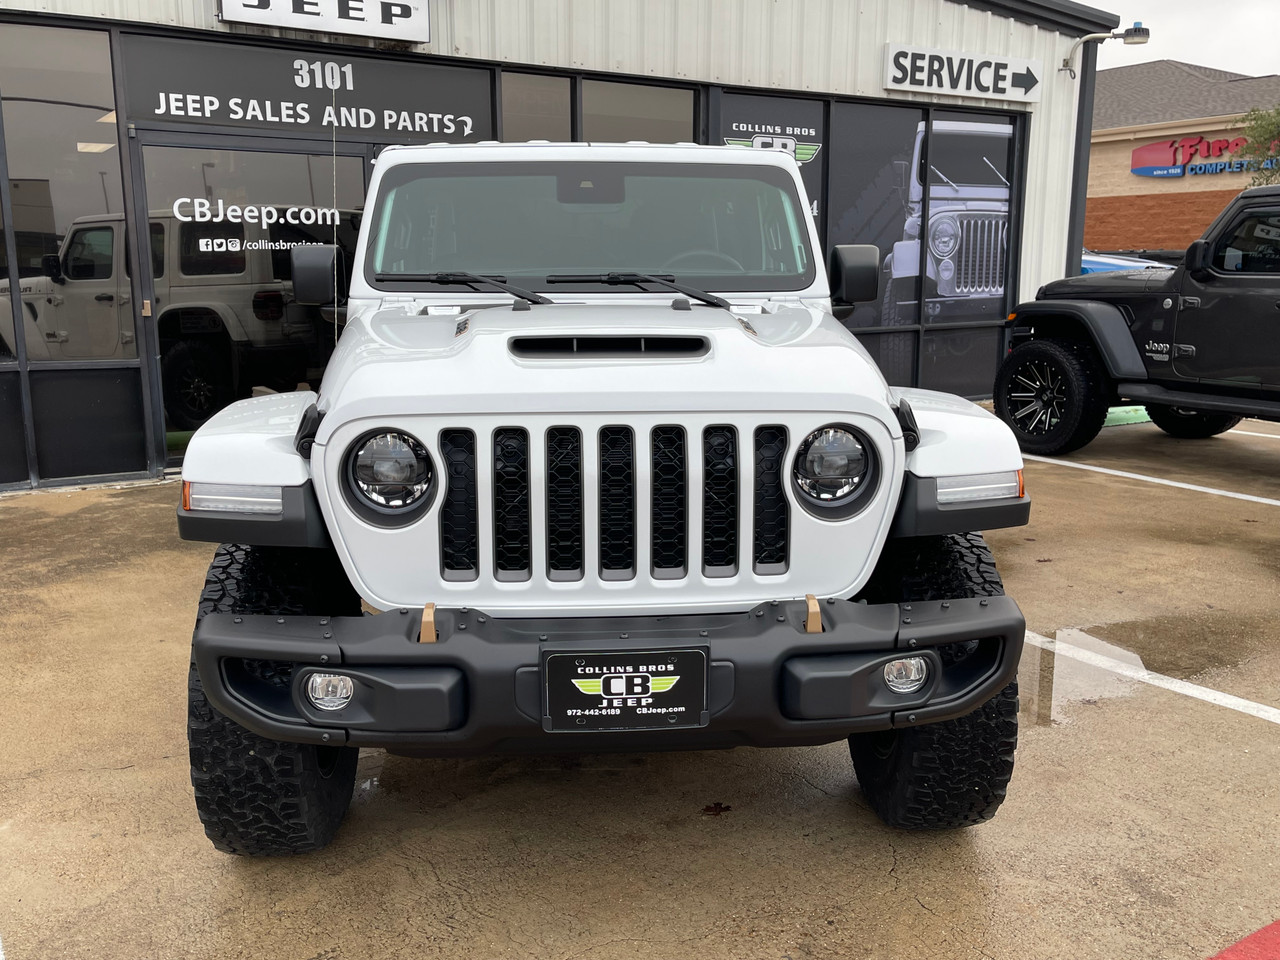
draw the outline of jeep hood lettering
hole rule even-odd
[[[447,312],[419,301],[382,308],[350,320],[322,385],[320,407],[327,415],[318,443],[340,422],[424,413],[540,413],[666,411],[824,410],[866,413],[893,425],[888,388],[877,367],[857,341],[825,311],[800,304],[758,304],[726,311],[696,305],[690,310],[674,310],[667,299],[537,305],[528,310],[513,310],[508,301]],[[610,338],[703,338],[706,350],[673,355],[593,356],[587,353],[530,357],[512,349],[511,340],[533,338]]]

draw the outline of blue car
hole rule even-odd
[[[1104,255],[1084,250],[1081,261],[1081,273],[1085,274],[1167,267],[1167,264],[1145,258]]]

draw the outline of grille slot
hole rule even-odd
[[[738,573],[739,485],[736,430],[731,425],[708,426],[703,433],[704,481],[703,504],[703,573],[709,577],[732,577]]]
[[[494,496],[494,551],[497,580],[509,581],[529,579],[531,559],[529,463],[529,438],[526,430],[518,428],[500,428],[493,432],[494,462],[493,478]]]
[[[957,270],[955,279],[957,293],[1003,293],[1005,281],[1007,226],[1005,217],[969,214],[959,216],[960,244],[956,258]]]
[[[609,426],[601,429],[599,437],[599,481],[600,557],[601,577],[606,580],[628,580],[635,575],[635,475],[633,430],[624,426]]]
[[[789,507],[783,487],[787,444],[787,430],[784,426],[770,425],[757,428],[755,432],[755,447],[753,531],[753,571],[761,575],[775,575],[785,573],[788,565],[789,524]]]
[[[457,581],[474,580],[478,577],[478,535],[475,436],[471,430],[449,429],[440,433],[440,449],[447,482],[447,489],[442,503],[440,517],[441,558],[444,579]]]
[[[687,463],[685,430],[678,426],[658,426],[652,432],[651,544],[653,575],[659,579],[680,579],[687,575]]]
[[[580,580],[583,574],[583,488],[581,431],[572,427],[553,427],[547,431],[547,554],[549,579],[561,581]]]

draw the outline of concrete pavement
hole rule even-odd
[[[347,960],[400,956],[605,960],[627,958],[1206,958],[1280,917],[1279,725],[1035,650],[1024,659],[1022,734],[1010,797],[993,822],[958,834],[909,834],[884,828],[861,800],[845,747],[629,756],[419,761],[365,751],[349,820],[330,849],[308,857],[255,861],[219,855],[203,836],[190,793],[184,726],[188,638],[211,546],[178,541],[173,516],[175,483],[25,494],[0,499],[0,730],[0,954],[9,960],[170,957]],[[1075,626],[1109,655],[1272,707],[1280,706],[1280,507],[1038,462],[1028,464],[1033,523],[989,536],[1008,589],[1040,635]],[[1173,441],[1149,424],[1112,428],[1069,460],[1280,501],[1280,426],[1250,422],[1214,441]]]

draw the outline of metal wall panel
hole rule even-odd
[[[1039,285],[1062,275],[1066,255],[1076,100],[1080,81],[1057,69],[1076,38],[948,0],[432,0],[432,43],[412,47],[419,52],[507,63],[761,88],[1031,111],[1024,237],[1037,240],[1023,245],[1018,297],[1031,296]],[[889,94],[881,88],[885,42],[1039,59],[1045,66],[1040,103],[1021,105],[971,98]],[[0,9],[85,16],[248,35],[316,40],[335,39],[325,35],[219,23],[214,0],[0,0]],[[344,36],[341,41],[376,48],[379,42]]]

